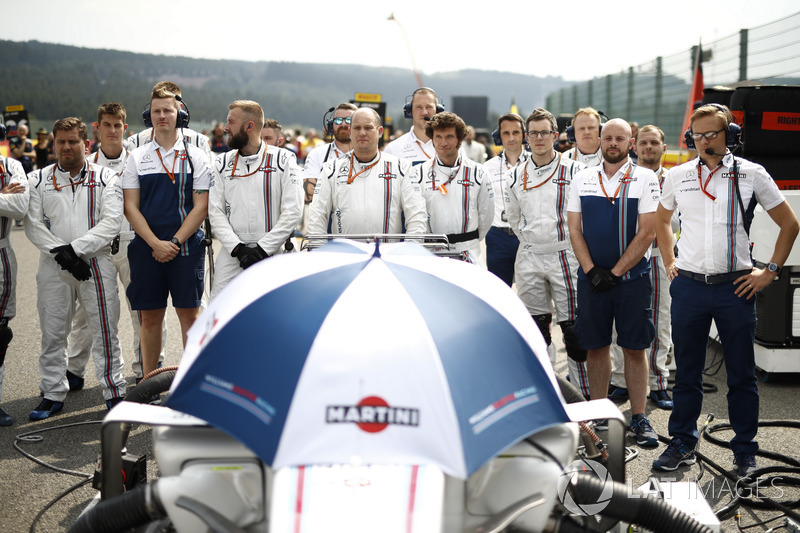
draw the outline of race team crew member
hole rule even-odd
[[[207,154],[187,141],[177,128],[180,103],[174,94],[164,89],[155,89],[151,95],[150,112],[155,132],[153,141],[131,152],[126,163],[122,181],[126,216],[137,234],[127,249],[132,279],[126,292],[133,308],[140,311],[141,329],[142,373],[146,375],[157,368],[158,355],[162,347],[162,326],[165,315],[168,295],[172,295],[172,303],[180,322],[184,344],[187,332],[198,315],[204,289],[205,263],[204,233],[199,229],[207,214],[208,191],[214,181]]]
[[[574,115],[571,124],[576,142],[574,147],[563,152],[563,157],[577,161],[589,167],[597,166],[603,163],[600,139],[601,125],[600,121],[601,117],[600,113],[592,107],[580,108]],[[568,357],[568,374],[571,382],[586,398],[590,398],[588,371],[585,363]]]
[[[14,221],[23,218],[28,210],[29,200],[29,191],[27,179],[23,167],[17,160],[0,156],[0,402],[2,398],[2,391],[5,369],[4,363],[9,344],[14,336],[8,322],[14,318],[16,309],[16,292],[17,266],[16,257],[9,237]],[[0,426],[8,426],[13,424],[14,418],[0,409]],[[4,138],[5,130],[0,128],[0,141]]]
[[[759,394],[755,372],[754,336],[756,324],[755,294],[773,282],[790,254],[798,232],[797,217],[772,179],[762,166],[733,155],[725,145],[734,118],[726,106],[710,104],[697,108],[691,116],[689,134],[697,147],[698,157],[669,171],[664,181],[663,192],[656,216],[657,237],[665,268],[670,281],[671,309],[676,375],[673,397],[674,406],[667,424],[672,441],[653,465],[653,469],[671,471],[683,464],[693,464],[699,435],[697,427],[703,400],[703,375],[709,331],[712,318],[719,333],[727,375],[729,418],[734,435],[730,442],[737,474],[740,478],[749,476],[756,470],[757,434],[759,422]],[[770,262],[765,268],[754,268],[750,252],[749,228],[745,220],[756,200],[779,228]],[[670,219],[677,209],[681,225],[677,260],[670,244]]]
[[[351,149],[350,134],[351,115],[358,109],[354,104],[347,102],[337,105],[330,121],[330,134],[334,138],[332,142],[315,147],[307,156],[305,162],[303,170],[303,186],[305,193],[305,203],[310,205],[317,180],[324,164],[344,156]]]
[[[100,148],[88,157],[88,161],[110,169],[121,176],[129,152],[124,146],[124,134],[128,126],[126,122],[127,114],[124,106],[118,103],[106,103],[98,107],[98,120],[95,125],[100,141]],[[67,376],[70,391],[82,390],[84,384],[85,369],[91,355],[92,339],[86,316],[79,303],[74,316],[67,349],[68,357]],[[112,261],[124,290],[130,284],[130,269],[127,254],[128,246],[135,234],[124,215],[118,234],[112,246]],[[133,355],[132,368],[137,379],[142,379],[140,344],[139,334],[140,328],[138,313],[131,310],[129,301],[126,296],[125,302],[131,319],[133,335]],[[163,361],[164,353],[162,349],[159,361]],[[162,332],[166,336],[166,325]]]
[[[423,87],[413,91],[410,104],[405,104],[410,107],[410,117],[407,111],[405,117],[413,119],[413,125],[410,131],[391,142],[384,148],[384,154],[392,155],[405,160],[415,166],[427,161],[433,157],[435,150],[432,142],[426,133],[427,120],[431,119],[437,112],[444,109],[438,103],[436,93],[431,88]]]
[[[531,157],[512,171],[505,183],[506,209],[509,223],[521,242],[516,258],[515,273],[518,294],[539,328],[547,344],[551,363],[555,364],[555,349],[551,337],[552,308],[555,308],[569,359],[577,361],[586,361],[586,351],[581,348],[574,331],[577,302],[577,289],[576,285],[578,262],[572,251],[567,223],[567,205],[571,183],[575,173],[584,168],[582,164],[564,157],[554,149],[554,142],[558,135],[556,119],[551,112],[538,107],[527,118],[528,143],[531,149]]]
[[[361,108],[352,115],[351,130],[351,143],[354,148],[348,155],[325,165],[318,181],[311,206],[309,220],[309,234],[326,234],[330,223],[330,233],[341,234],[359,234],[402,233],[401,213],[405,216],[406,234],[424,234],[426,230],[426,206],[418,185],[409,175],[411,171],[408,163],[390,154],[378,151],[378,142],[383,131],[380,115],[372,108]]]
[[[231,150],[218,156],[216,163],[217,178],[210,192],[209,217],[215,236],[220,242],[223,250],[216,259],[211,297],[213,299],[234,277],[253,264],[280,251],[282,246],[291,236],[302,215],[302,190],[295,156],[287,150],[267,145],[260,138],[265,116],[260,105],[253,101],[239,100],[230,104],[225,129],[228,134],[228,145]]]
[[[42,346],[39,359],[41,402],[28,416],[33,420],[42,420],[61,410],[68,391],[66,346],[77,299],[85,311],[92,336],[92,353],[97,378],[103,389],[103,396],[109,409],[121,401],[126,391],[118,334],[119,304],[116,273],[111,257],[111,243],[118,233],[122,218],[122,197],[117,173],[85,160],[85,151],[89,145],[87,126],[80,119],[72,117],[58,120],[53,127],[57,163],[29,174],[30,204],[25,223],[25,234],[41,252],[37,277],[37,304],[42,334]]]
[[[564,157],[575,160],[587,166],[596,166],[602,163],[602,154],[600,144],[601,117],[598,111],[591,107],[586,107],[578,110],[574,115],[571,123],[576,141],[576,145],[568,150],[564,152]]]
[[[454,113],[442,112],[436,114],[426,125],[426,135],[431,138],[435,149],[435,157],[416,167],[413,171],[419,184],[427,206],[428,233],[447,235],[450,251],[466,253],[468,262],[477,263],[480,256],[480,241],[484,239],[492,223],[494,212],[494,192],[491,181],[481,165],[460,154],[460,147],[467,133],[466,123]]]
[[[602,135],[603,164],[583,169],[576,174],[570,189],[568,208],[569,234],[575,256],[581,264],[578,274],[578,310],[575,327],[580,344],[588,350],[587,363],[591,398],[596,399],[606,398],[611,372],[610,348],[614,326],[618,334],[617,341],[625,355],[625,371],[631,405],[630,434],[641,447],[656,447],[659,441],[645,414],[648,372],[645,350],[654,339],[654,328],[650,309],[651,291],[648,259],[654,236],[653,221],[660,194],[658,182],[653,171],[638,166],[629,161],[628,152],[631,142],[631,129],[626,121],[616,117],[604,125]]]
[[[181,135],[187,144],[192,145],[204,151],[210,163],[213,157],[208,137],[187,127],[184,127],[179,129]],[[126,145],[128,151],[133,151],[134,149],[153,141],[155,133],[153,127],[148,127],[140,132],[127,138]],[[181,91],[178,85],[170,81],[160,81],[154,85],[153,91],[160,90],[164,90],[181,97]],[[181,109],[186,110],[185,104],[181,101]]]
[[[493,223],[486,236],[486,261],[488,270],[496,275],[510,287],[514,282],[516,258],[519,246],[519,240],[510,226],[506,210],[504,189],[507,174],[519,165],[525,163],[530,156],[530,152],[525,149],[525,128],[523,118],[514,112],[499,117],[497,130],[503,150],[500,155],[485,162],[484,169],[490,175],[495,195],[495,206]]]

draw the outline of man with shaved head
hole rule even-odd
[[[629,391],[632,415],[629,433],[641,447],[654,447],[658,445],[657,437],[644,413],[647,391],[648,369],[644,351],[655,337],[652,313],[648,312],[651,296],[649,253],[655,233],[654,216],[660,197],[660,188],[654,171],[638,166],[629,160],[632,135],[630,126],[623,119],[614,119],[604,124],[600,138],[603,163],[578,172],[573,180],[568,206],[568,227],[573,250],[580,264],[578,275],[578,307],[575,329],[581,345],[588,350],[587,361],[591,398],[606,398],[611,371],[610,350],[612,327],[616,327],[618,344],[623,350],[625,361],[625,375]]]
[[[426,204],[420,190],[419,184],[410,178],[410,165],[407,161],[378,150],[378,143],[383,131],[380,115],[372,108],[359,108],[351,117],[350,137],[352,150],[339,159],[325,163],[318,179],[311,204],[308,228],[309,234],[379,234],[388,233],[397,234],[402,232],[401,213],[405,216],[406,232],[410,234],[426,234]]]

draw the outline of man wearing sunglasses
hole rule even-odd
[[[755,372],[754,336],[756,320],[754,295],[774,280],[790,254],[799,227],[797,218],[772,179],[761,166],[733,155],[727,148],[737,142],[733,116],[725,106],[712,104],[699,107],[691,116],[687,144],[695,144],[699,157],[668,171],[655,221],[657,237],[672,296],[671,312],[677,380],[673,389],[673,407],[668,428],[672,439],[666,450],[653,464],[653,469],[671,471],[696,461],[694,450],[699,437],[697,427],[703,400],[702,379],[711,320],[715,322],[722,346],[727,374],[729,416],[734,435],[730,442],[737,476],[749,477],[756,469],[757,435],[759,414],[759,396]],[[752,213],[756,200],[780,229],[769,264],[764,268],[754,268],[750,253],[748,213]],[[679,214],[681,226],[677,261],[671,245],[670,220],[675,209]]]
[[[515,264],[517,292],[542,333],[551,355],[551,362],[555,362],[555,351],[551,341],[552,308],[555,308],[568,356],[576,361],[586,361],[586,353],[577,341],[574,329],[577,295],[576,279],[578,264],[570,245],[566,209],[570,186],[574,174],[586,166],[565,157],[554,150],[554,142],[558,134],[555,116],[544,108],[537,108],[527,117],[527,136],[531,154],[528,160],[513,169],[505,183],[506,210],[509,223],[521,242]]]
[[[350,140],[350,127],[353,113],[358,109],[354,104],[344,102],[336,106],[332,119],[326,125],[326,133],[333,136],[332,142],[318,146],[311,151],[306,158],[303,173],[303,185],[305,192],[305,205],[311,204],[318,177],[323,166],[326,162],[335,160],[345,155],[351,149]]]

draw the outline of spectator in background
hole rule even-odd
[[[221,123],[217,123],[212,132],[210,140],[211,151],[215,153],[222,153],[226,152],[230,150],[226,142],[225,137],[224,125]]]
[[[10,139],[9,143],[11,156],[15,159],[20,162],[26,174],[33,171],[36,154],[34,150],[33,144],[28,138],[29,130],[27,125],[23,124],[19,124],[17,128],[17,135]]]
[[[304,140],[300,145],[300,153],[302,157],[304,164],[306,159],[313,149],[320,145],[324,144],[324,142],[318,135],[317,131],[311,127],[306,133],[306,136]]]
[[[486,149],[481,143],[476,140],[475,135],[475,129],[471,126],[467,126],[467,135],[462,145],[462,148],[468,159],[481,164],[485,162],[487,158]]]
[[[35,147],[36,161],[36,168],[41,169],[55,161],[55,155],[52,146],[52,138],[46,128],[40,128],[37,132],[37,143]]]

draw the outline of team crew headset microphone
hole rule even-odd
[[[188,128],[190,121],[190,114],[188,106],[185,100],[179,95],[175,94],[174,97],[178,104],[178,112],[176,120],[176,129],[181,129]],[[153,128],[153,124],[151,114],[150,105],[149,102],[142,112],[142,116],[145,126],[149,128]],[[185,151],[191,172],[194,176],[194,168],[192,160],[188,155],[188,143],[186,137],[186,135],[181,132],[181,136],[184,144]]]
[[[732,152],[741,145],[741,127],[735,123],[733,115],[727,107],[717,103],[710,103],[710,105],[716,108],[724,114],[726,123],[725,132],[725,143],[727,148]],[[747,210],[745,209],[739,186],[739,173],[738,171],[739,163],[737,159],[733,157],[732,169],[734,186],[739,206],[744,217],[744,227],[748,236],[756,200],[754,195],[752,198],[750,204]],[[684,137],[687,148],[691,150],[697,150],[695,142],[705,138],[712,141],[722,131],[701,133],[694,133],[691,128],[684,133]],[[719,154],[709,147],[704,150],[705,155],[720,157],[725,157],[725,153]]]
[[[566,128],[565,132],[567,136],[568,141],[573,144],[578,143],[575,134],[575,130],[574,126],[571,121],[569,126]],[[600,124],[599,129],[599,134],[601,134],[602,127],[610,118],[602,111],[597,110],[598,113],[603,120]]]
[[[523,141],[523,145],[528,145],[527,137],[527,133],[524,120],[521,116],[515,113],[509,113],[509,115],[512,115],[515,119],[519,121],[522,129]],[[500,130],[500,125],[499,121],[497,127],[491,134],[492,139],[495,146],[503,146]],[[508,114],[504,116],[508,118]]]
[[[412,108],[413,100],[417,93],[424,91],[433,95],[436,101],[436,113],[444,112],[445,108],[440,97],[437,96],[434,90],[428,87],[420,87],[413,92],[412,95],[406,96],[406,102],[403,107],[404,118],[409,119],[413,119]],[[425,121],[431,121],[430,117],[425,117]]]

